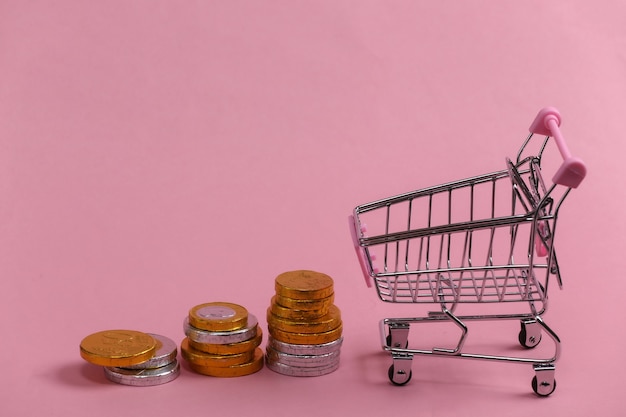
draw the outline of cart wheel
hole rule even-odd
[[[536,394],[543,397],[546,397],[550,395],[555,391],[557,383],[555,379],[551,382],[543,382],[539,385],[537,376],[534,376],[532,380],[532,388],[535,393]]]
[[[391,348],[398,348],[407,349],[408,347],[408,342],[407,340],[404,346],[405,347],[396,346],[392,346],[391,343],[391,334],[390,334],[386,336],[386,345]]]
[[[540,343],[541,339],[541,333],[537,336],[533,336],[529,338],[527,336],[527,332],[526,328],[523,324],[522,327],[518,335],[518,339],[520,344],[524,347],[530,349],[535,347]]]
[[[390,380],[394,385],[401,386],[407,384],[411,380],[412,376],[412,369],[408,374],[404,372],[400,372],[396,373],[393,363],[388,370],[388,376]]]

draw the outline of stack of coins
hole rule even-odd
[[[130,330],[109,330],[92,334],[82,340],[80,346],[81,357],[92,364],[103,366],[106,378],[119,384],[135,386],[151,386],[164,384],[177,378],[180,372],[180,368],[177,358],[177,347],[175,342],[164,336]]]
[[[259,371],[263,366],[263,352],[260,347],[262,340],[262,332],[258,325],[257,318],[240,305],[222,302],[213,302],[195,306],[190,311],[184,322],[184,331],[187,337],[181,342],[181,350],[182,356],[188,363],[192,370],[200,374],[218,377],[234,377],[248,375]]]
[[[334,304],[334,291],[332,278],[319,272],[299,270],[284,273],[275,278],[275,294],[267,311],[267,318],[269,334],[266,350],[266,361],[268,368],[278,373],[293,376],[319,376],[334,372],[339,366],[339,357],[342,340],[342,324],[340,310]]]

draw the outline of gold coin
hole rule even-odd
[[[248,311],[243,307],[237,304],[221,302],[212,302],[198,305],[192,308],[189,313],[189,321],[190,325],[198,329],[214,332],[225,331],[230,331],[240,329],[247,325]]]
[[[296,321],[282,318],[273,314],[270,306],[267,311],[267,318],[268,326],[287,332],[300,333],[323,333],[337,328],[341,323],[341,316],[339,308],[332,304],[329,309],[329,313],[319,318],[308,320],[302,320]]]
[[[299,345],[317,345],[331,342],[341,338],[343,326],[341,323],[337,328],[326,332],[316,333],[300,333],[288,332],[272,327],[268,327],[270,335],[275,339],[281,342]]]
[[[196,372],[205,375],[217,377],[237,377],[252,374],[262,369],[264,364],[264,355],[262,349],[257,347],[254,351],[254,358],[250,361],[242,364],[225,367],[220,367],[202,366],[189,363],[190,368]]]
[[[330,306],[334,301],[334,292],[331,295],[325,298],[309,300],[304,300],[287,297],[276,294],[275,297],[275,302],[279,305],[288,309],[303,311],[320,311],[327,314]]]
[[[109,330],[95,333],[88,336],[83,339],[80,344],[80,353],[82,358],[91,363],[97,365],[111,367],[124,367],[136,365],[144,362],[150,359],[154,355],[157,345],[157,341],[151,336],[145,333],[131,330]]]
[[[285,297],[303,300],[311,300],[325,298],[329,297],[333,292],[333,282],[332,278],[325,274],[317,272],[304,270],[284,272],[275,278],[275,286],[276,294]]]
[[[281,305],[276,302],[276,296],[273,296],[271,300],[271,312],[276,316],[291,320],[309,320],[318,318],[328,314],[328,309],[312,310],[297,310],[292,308],[288,308]]]
[[[231,355],[238,354],[249,351],[252,351],[262,343],[262,332],[260,327],[257,327],[257,335],[250,339],[241,342],[228,344],[222,344],[200,343],[194,341],[188,338],[188,343],[190,347],[199,351],[216,355]]]
[[[215,355],[203,352],[190,347],[187,337],[181,342],[181,356],[191,364],[201,366],[216,367],[226,367],[243,364],[252,360],[254,356],[254,350],[232,355]]]

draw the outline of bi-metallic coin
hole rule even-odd
[[[197,343],[216,344],[230,344],[245,341],[252,338],[257,334],[258,322],[257,318],[253,314],[249,314],[246,326],[236,330],[228,331],[212,332],[196,328],[189,323],[189,316],[185,317],[183,325],[185,334],[190,339]]]
[[[247,352],[253,350],[262,343],[263,335],[262,328],[257,326],[256,335],[250,339],[242,341],[242,342],[227,344],[198,343],[187,337],[189,346],[197,350],[207,353],[217,355],[232,355]]]
[[[247,325],[248,311],[243,307],[237,304],[222,302],[212,302],[198,305],[192,308],[189,313],[189,322],[191,326],[203,330],[215,332],[224,331],[231,331],[243,328]]]

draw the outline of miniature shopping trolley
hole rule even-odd
[[[551,275],[562,285],[555,245],[557,218],[560,207],[572,188],[577,188],[586,175],[585,163],[571,155],[560,132],[561,116],[555,108],[545,108],[540,111],[530,127],[530,132],[514,160],[506,158],[506,168],[496,172],[426,188],[357,206],[350,218],[350,227],[359,261],[368,285],[373,281],[380,300],[392,303],[435,303],[441,310],[410,318],[385,318],[379,323],[383,349],[391,353],[392,364],[387,375],[393,384],[404,385],[412,378],[412,357],[419,354],[532,364],[535,372],[531,388],[540,396],[550,395],[555,389],[555,363],[560,355],[560,339],[542,318],[548,307],[548,293]],[[463,349],[469,329],[466,323],[479,320],[520,320],[519,341],[524,348],[535,348],[544,333],[554,342],[554,352],[545,358],[469,353]],[[427,349],[413,349],[409,347],[409,332],[411,324],[449,321],[459,328],[460,337],[456,346]],[[553,139],[564,161],[556,171],[551,184],[544,183],[542,175],[542,155]],[[461,315],[455,311],[461,304],[472,309],[472,314]],[[502,313],[502,307],[510,307],[514,311]],[[492,306],[500,307],[493,312]]]

